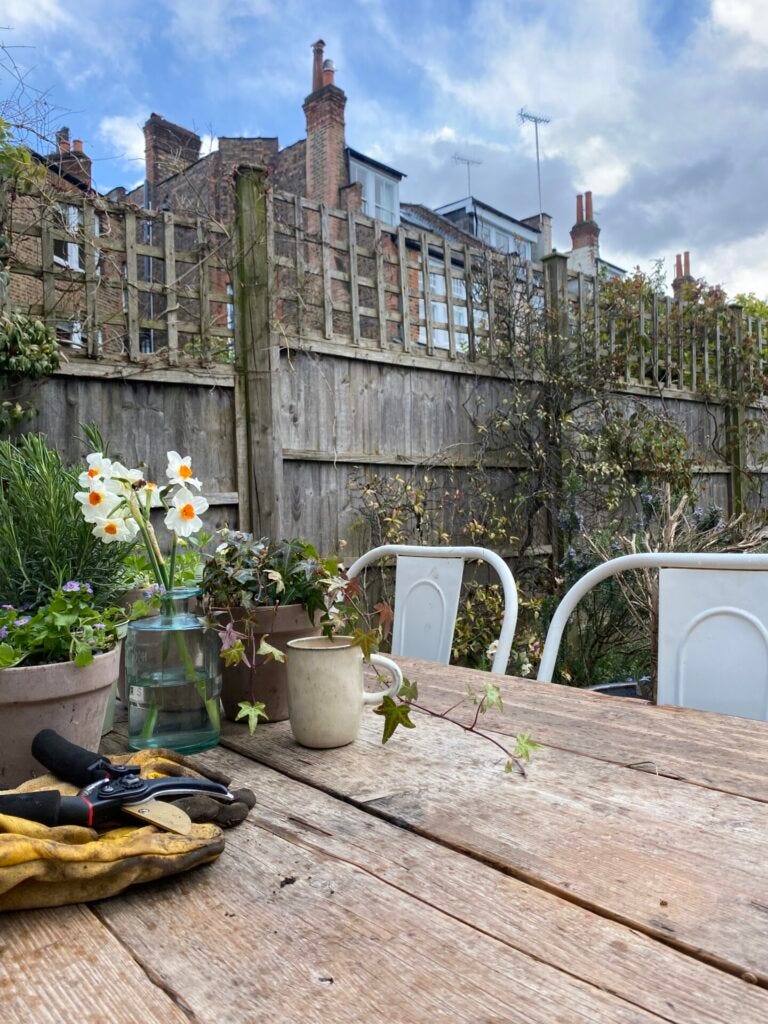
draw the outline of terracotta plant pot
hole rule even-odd
[[[269,723],[288,720],[286,664],[256,656],[250,668],[243,662],[236,666],[224,666],[222,672],[222,701],[226,717],[233,722],[237,719],[239,701],[259,701],[264,703]],[[237,608],[216,615],[216,620],[225,626],[231,614],[237,632],[246,633],[248,620],[255,635],[255,648],[259,646],[262,637],[268,635],[268,643],[287,654],[288,642],[299,637],[320,635],[321,627],[311,621],[303,605],[294,604],[282,606],[261,607],[248,610]],[[250,643],[246,642],[246,653],[250,661]]]
[[[31,740],[40,729],[50,727],[72,742],[91,750],[98,750],[108,701],[118,672],[121,643],[114,650],[96,656],[90,666],[81,669],[71,662],[19,667],[0,670],[0,789],[13,788],[28,778],[45,774],[45,770],[30,752]]]

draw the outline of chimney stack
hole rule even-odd
[[[683,256],[683,275],[687,278],[691,277],[690,270],[690,254],[688,251],[684,251]]]
[[[594,267],[599,256],[599,245],[598,241],[600,230],[593,218],[593,204],[591,191],[587,191],[583,194],[577,194],[576,221],[571,230],[572,250],[585,249],[590,250],[585,261]],[[592,268],[588,272],[593,272]]]
[[[56,150],[47,156],[47,161],[52,170],[73,180],[86,189],[91,189],[91,160],[84,152],[82,140],[78,139],[70,144],[70,135],[68,127],[63,127],[55,132]]]
[[[675,280],[681,279],[683,274],[682,263],[682,259],[680,254],[677,254],[675,258]]]
[[[169,121],[153,111],[143,128],[145,143],[145,176],[149,187],[147,200],[154,209],[156,203],[155,186],[167,178],[184,170],[199,159],[201,143],[200,136],[190,130]]]
[[[73,151],[76,153],[83,153],[83,142],[79,139],[74,139],[72,145]]]
[[[307,132],[305,155],[306,163],[306,197],[338,209],[342,202],[340,190],[348,185],[344,114],[346,99],[344,92],[334,83],[335,71],[332,60],[323,60],[324,42],[319,39],[313,46],[313,91],[306,99],[303,106],[306,118]]]
[[[55,132],[56,147],[59,153],[65,153],[70,151],[69,128],[64,126]]]
[[[323,87],[323,58],[325,42],[320,39],[312,45],[313,53],[312,93],[316,92]]]
[[[690,255],[689,251],[684,251],[683,255],[677,254],[675,258],[675,276],[672,282],[672,289],[674,297],[678,299],[682,299],[686,297],[686,286],[696,283],[690,271]]]

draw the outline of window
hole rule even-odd
[[[350,159],[350,179],[352,183],[360,182],[363,187],[363,211],[369,216],[391,225],[399,224],[399,183],[396,179],[376,170],[371,167]]]
[[[59,344],[64,344],[76,349],[82,349],[86,341],[80,321],[58,321],[56,324],[56,337]]]
[[[65,232],[68,237],[64,238],[55,238],[53,245],[54,252],[53,259],[55,265],[68,269],[78,271],[84,271],[84,247],[77,237],[82,237],[83,216],[82,208],[75,204],[58,204],[54,209],[54,227],[59,233]]]

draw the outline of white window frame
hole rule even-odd
[[[399,190],[399,179],[394,176],[386,174],[350,157],[350,183],[363,183],[363,212],[368,216],[394,227],[400,223]],[[377,181],[391,187],[393,203],[391,208],[376,204],[376,187]]]
[[[63,223],[63,230],[75,240],[71,241],[54,238],[54,252],[53,259],[54,265],[67,269],[84,273],[84,248],[82,240],[77,240],[83,226],[83,212],[81,207],[75,204],[59,203],[57,204]],[[57,245],[65,247],[66,257],[57,255],[55,251]]]

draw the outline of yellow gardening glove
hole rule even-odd
[[[0,815],[0,911],[57,906],[105,898],[121,892],[130,885],[162,878],[215,860],[225,847],[221,828],[209,823],[193,824],[189,836],[176,835],[151,826],[129,824],[103,832],[75,825],[51,827],[16,817]],[[169,775],[201,776],[186,760],[170,751],[159,750],[112,757],[113,762],[141,764],[141,777],[157,778]],[[64,795],[74,795],[78,788],[48,775],[30,780],[11,792],[20,793],[57,789]]]

